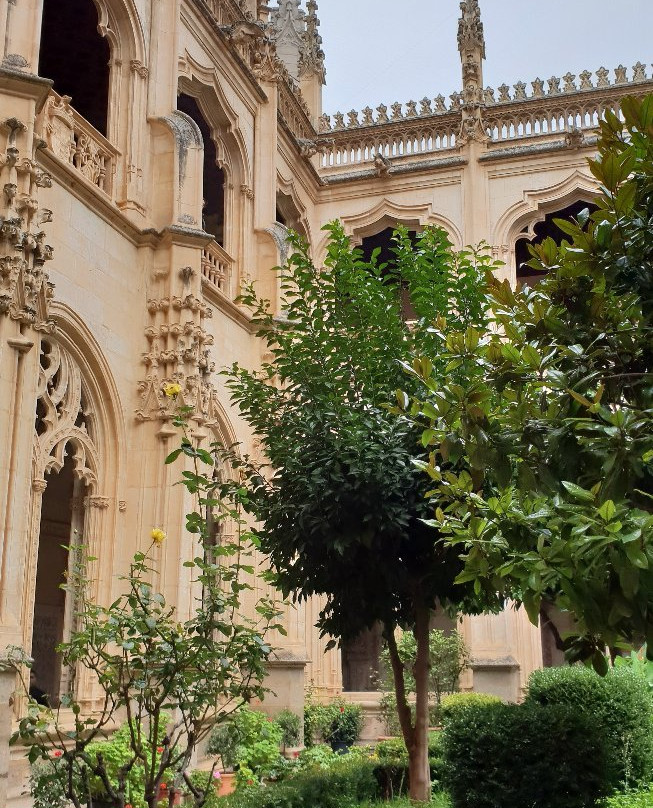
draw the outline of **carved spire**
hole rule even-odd
[[[278,58],[282,61],[293,80],[298,81],[299,77],[299,62],[304,46],[304,38],[306,30],[305,13],[300,7],[300,0],[279,0],[279,5],[271,10],[270,19],[270,26],[271,38],[275,41]]]
[[[324,64],[324,52],[322,48],[322,39],[319,33],[319,26],[320,22],[317,16],[318,5],[316,0],[307,0],[306,30],[304,36],[304,42],[299,61],[299,72],[301,76],[313,74],[319,77],[321,84],[325,83],[326,74]]]
[[[463,0],[460,4],[461,15],[458,30],[458,46],[461,58],[463,87],[461,99],[462,122],[458,141],[462,146],[470,140],[484,142],[487,138],[482,119],[482,111],[485,97],[483,89],[483,61],[485,57],[485,42],[478,0]]]
[[[461,56],[464,56],[464,52],[471,50],[480,50],[480,59],[485,59],[485,42],[483,30],[483,25],[478,0],[463,0],[460,4],[461,16],[459,20],[458,35],[458,45]]]

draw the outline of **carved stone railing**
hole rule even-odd
[[[653,90],[653,76],[648,77],[646,65],[638,62],[630,72],[621,65],[612,72],[600,67],[594,74],[584,70],[578,77],[569,73],[561,78],[537,79],[530,83],[530,91],[524,82],[517,82],[512,89],[504,84],[496,91],[488,87],[484,92],[482,118],[491,149],[508,141],[543,142],[565,138],[570,146],[582,145],[585,135],[596,129],[605,109],[611,109],[618,113],[620,99],[626,95],[642,95]],[[389,108],[382,104],[374,111],[368,106],[359,113],[353,110],[346,114],[323,115],[320,120],[319,150],[322,154],[320,169],[326,177],[374,167],[378,174],[388,173],[395,161],[405,165],[455,148],[458,143],[462,120],[463,96],[458,92],[451,94],[448,102],[441,95],[432,100],[425,98],[418,102],[394,103]]]
[[[245,20],[252,21],[253,17],[247,8],[245,0],[199,0],[199,2],[205,4],[213,16],[218,25],[233,25],[240,21]]]
[[[85,180],[111,198],[113,190],[113,183],[119,151],[100,133],[83,118],[70,104],[71,98],[51,91],[37,122],[48,149],[56,158],[76,170]]]
[[[278,114],[297,140],[304,140],[314,138],[316,134],[315,130],[310,120],[310,114],[298,90],[292,86],[292,80],[287,73],[278,80]]]
[[[201,263],[201,267],[203,282],[211,289],[218,290],[224,295],[230,298],[233,292],[233,260],[223,248],[216,242],[212,240],[203,250]]]
[[[412,120],[407,119],[375,124],[355,129],[334,130],[320,136],[323,146],[320,167],[327,172],[349,168],[374,168],[378,174],[386,173],[394,159],[400,158],[403,162],[422,159],[426,155],[454,149],[460,128],[460,113],[455,112],[425,117],[416,117]]]
[[[624,66],[620,66],[614,70],[614,80],[610,82],[610,72],[602,67],[593,74],[585,70],[577,77],[569,72],[561,78],[553,77],[544,82],[539,78],[530,83],[530,92],[524,82],[518,82],[513,87],[513,91],[505,84],[498,88],[498,98],[490,87],[485,90],[483,118],[489,138],[495,143],[532,138],[544,139],[564,135],[572,138],[575,134],[596,130],[603,114],[608,108],[618,114],[621,98],[626,95],[643,94],[653,91],[653,78],[646,75],[646,66],[640,62],[634,65],[630,79]]]

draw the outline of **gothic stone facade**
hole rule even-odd
[[[594,183],[585,161],[593,153],[598,116],[625,94],[650,92],[653,82],[643,64],[492,88],[483,87],[484,37],[477,0],[462,1],[459,31],[462,88],[448,99],[440,96],[328,116],[321,109],[324,62],[315,1],[283,0],[273,8],[253,0],[0,0],[0,358],[0,649],[14,643],[32,651],[44,689],[55,695],[67,686],[71,671],[60,670],[52,647],[70,631],[70,606],[57,586],[67,562],[63,542],[83,540],[95,558],[95,595],[105,601],[116,595],[116,578],[154,525],[166,526],[169,538],[160,552],[158,583],[183,616],[193,602],[189,574],[179,563],[192,549],[183,525],[188,503],[181,489],[172,485],[180,470],[162,464],[175,436],[162,386],[173,381],[183,386],[182,401],[195,407],[194,436],[205,442],[218,438],[256,452],[251,436],[232,408],[215,369],[233,362],[255,367],[262,356],[246,311],[233,301],[244,278],[255,279],[262,294],[279,299],[273,267],[284,259],[287,226],[307,237],[317,262],[325,251],[322,224],[339,217],[354,241],[360,244],[400,222],[415,230],[432,222],[444,227],[457,247],[486,240],[506,265],[502,272],[516,282],[516,245],[552,213],[592,198]],[[265,707],[301,706],[304,683],[310,680],[325,698],[343,690],[343,668],[349,692],[369,686],[362,671],[376,649],[374,636],[347,650],[326,652],[313,627],[318,603],[287,611],[287,631],[270,674],[277,694]],[[542,636],[517,611],[500,615],[467,619],[461,625],[476,662],[464,685],[516,698],[529,672],[543,663]],[[25,781],[18,750],[7,778],[11,680],[3,673],[0,677],[0,803],[18,804]],[[95,696],[93,683],[80,675],[75,683],[90,706]],[[349,693],[373,710],[375,693]]]

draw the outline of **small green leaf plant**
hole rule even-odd
[[[26,714],[20,720],[11,742],[25,744],[30,762],[51,768],[50,786],[55,782],[75,808],[98,801],[113,808],[172,806],[182,790],[195,808],[203,807],[213,786],[211,776],[203,789],[188,774],[195,747],[215,726],[253,697],[263,698],[266,661],[271,650],[264,634],[270,629],[284,630],[276,623],[279,613],[275,603],[266,599],[258,602],[255,621],[241,616],[242,592],[253,587],[243,579],[243,573],[252,574],[253,567],[246,563],[251,547],[250,535],[242,518],[242,506],[247,494],[239,481],[215,481],[212,471],[219,458],[218,446],[209,451],[195,445],[188,430],[189,408],[180,408],[173,423],[180,430],[181,444],[165,461],[171,463],[181,454],[190,459],[193,471],[184,471],[181,483],[194,498],[196,507],[187,517],[187,529],[195,538],[195,556],[183,563],[194,572],[195,609],[187,620],[179,620],[176,610],[151,583],[157,569],[153,550],[166,542],[164,529],[152,529],[149,549],[135,553],[123,581],[123,594],[106,607],[89,599],[88,557],[78,550],[72,574],[63,587],[76,599],[75,631],[58,649],[65,666],[91,672],[99,697],[97,709],[89,713],[75,691],[65,694],[56,710],[29,700]],[[206,512],[237,525],[235,537],[216,545],[210,534]],[[18,649],[12,649],[12,661],[27,693],[25,672],[31,661]],[[118,719],[125,722],[112,742],[110,737]],[[165,392],[173,398],[178,392],[172,384]]]

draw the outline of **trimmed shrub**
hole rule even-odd
[[[495,703],[475,706],[470,704],[449,717],[444,730],[444,779],[451,795],[454,808],[574,808],[590,808],[608,790],[604,774],[603,742],[585,715],[562,706],[543,706],[532,703],[519,705]]]
[[[379,787],[374,774],[375,765],[372,761],[361,760],[359,756],[355,756],[350,762],[345,754],[331,769],[312,768],[272,786],[249,789],[229,799],[229,808],[352,808],[361,802],[376,799],[379,795]]]
[[[490,694],[471,692],[451,693],[442,699],[440,710],[442,722],[446,723],[447,719],[455,715],[458,711],[466,708],[469,706],[482,706],[488,704],[495,704],[502,703],[502,700],[497,696]]]
[[[589,668],[575,666],[535,670],[529,680],[526,700],[544,705],[558,705],[584,714],[590,722],[592,734],[604,738],[606,778],[612,789],[650,780],[653,773],[653,701],[647,681],[626,668],[614,669],[602,678]]]

